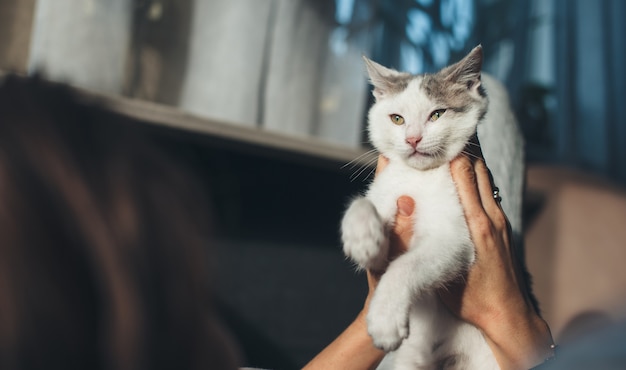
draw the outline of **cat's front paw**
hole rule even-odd
[[[342,240],[344,253],[362,268],[366,269],[383,270],[387,263],[388,243],[388,239],[386,233],[385,226],[373,204],[367,199],[363,197],[353,201],[343,217],[342,224]]]
[[[386,296],[379,291],[374,296],[370,304],[367,320],[368,333],[372,338],[374,345],[378,348],[388,352],[396,350],[409,335],[409,329],[408,312],[392,298]]]

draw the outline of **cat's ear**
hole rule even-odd
[[[483,53],[482,46],[478,45],[473,49],[460,61],[444,69],[440,72],[446,80],[467,86],[468,90],[479,93],[481,88],[481,72],[483,61]]]
[[[363,56],[369,77],[370,82],[374,88],[372,93],[377,101],[394,94],[400,92],[405,89],[408,83],[408,74],[399,72],[395,70],[383,66]]]

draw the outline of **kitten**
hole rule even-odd
[[[372,298],[367,318],[368,330],[376,346],[393,354],[385,360],[392,361],[393,369],[473,369],[480,370],[499,369],[497,362],[479,330],[453,316],[441,303],[435,291],[468,270],[476,256],[461,205],[449,169],[449,162],[462,152],[487,112],[488,100],[481,78],[482,47],[478,46],[459,62],[434,74],[412,75],[389,69],[367,59],[366,64],[376,101],[369,111],[369,137],[376,149],[389,160],[389,164],[375,179],[364,196],[353,199],[342,220],[342,237],[344,253],[363,269],[386,269]],[[415,199],[415,233],[407,252],[388,264],[388,234],[397,212],[396,201],[403,194]]]

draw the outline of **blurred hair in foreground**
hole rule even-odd
[[[31,78],[9,76],[0,81],[0,368],[5,369],[175,369],[216,369],[235,368],[235,356],[213,310],[207,248],[209,220],[198,184],[189,172],[159,151],[151,129],[92,105],[79,102],[70,89]]]

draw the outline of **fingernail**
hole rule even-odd
[[[397,200],[398,211],[401,216],[408,216],[412,215],[413,212],[415,207],[414,200],[411,198],[407,196],[402,196]]]

